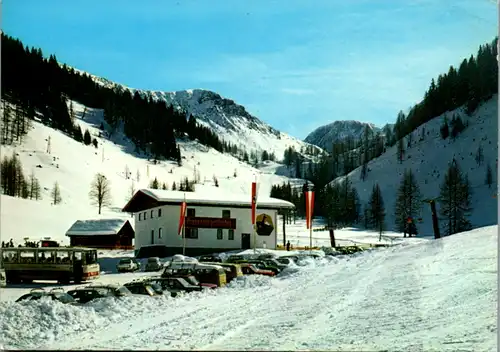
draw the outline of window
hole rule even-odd
[[[185,236],[186,238],[197,239],[198,237],[198,229],[196,228],[185,228]]]
[[[223,230],[219,228],[218,230],[217,228],[217,238],[218,240],[222,240],[223,238]]]
[[[230,210],[222,210],[222,218],[230,218]]]
[[[151,216],[149,217],[153,218],[154,217],[153,212],[153,210],[151,210]]]
[[[161,217],[162,213],[162,209],[160,207],[158,210],[158,217]]]
[[[151,244],[154,244],[154,230],[151,230]]]
[[[229,229],[228,232],[228,239],[230,240],[234,240],[234,231],[233,229]]]
[[[158,233],[158,238],[161,239],[162,237],[162,228],[159,228]]]
[[[146,220],[147,216],[147,212],[144,212],[143,215],[144,220]]]
[[[45,251],[42,250],[38,251],[38,263],[43,263],[41,264],[50,263],[54,263],[55,261],[55,259],[54,252],[50,251]]]
[[[142,213],[139,213],[139,215],[138,220],[141,221],[141,219]]]
[[[198,229],[196,228],[185,228],[185,236],[186,238],[197,239],[198,237]],[[188,208],[187,211],[187,217],[195,217],[195,209],[193,208]]]

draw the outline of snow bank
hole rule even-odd
[[[231,282],[226,288],[185,295],[176,299],[140,297],[100,300],[84,306],[64,306],[56,302],[0,302],[0,344],[6,348],[88,349],[237,350],[434,350],[445,351],[468,350],[495,350],[497,325],[497,225],[436,240],[363,252],[355,256],[307,258],[296,267],[296,272],[280,277],[248,276]]]

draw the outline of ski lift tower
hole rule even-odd
[[[430,205],[431,209],[432,218],[434,234],[434,238],[437,239],[441,238],[440,233],[438,220],[436,208],[436,202],[437,198],[431,198],[433,199],[428,198],[423,200],[424,203],[428,203]]]

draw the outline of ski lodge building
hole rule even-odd
[[[66,234],[70,239],[70,245],[75,246],[106,249],[133,249],[133,240],[135,235],[133,227],[127,219],[110,219],[100,218],[102,219],[82,220],[77,220],[68,230]]]
[[[192,256],[232,250],[253,248],[254,233],[251,221],[251,198],[250,189],[248,194],[222,194],[218,192],[209,193],[173,191],[152,189],[141,189],[135,193],[122,210],[133,214],[135,221],[135,249],[137,255],[142,247],[153,246],[163,247],[162,255],[147,255],[151,256],[169,256],[182,253],[183,243],[182,233],[178,235],[181,205],[185,197],[187,206],[184,227],[186,255]],[[264,248],[275,249],[277,244],[277,217],[279,209],[294,209],[294,204],[283,200],[267,197],[258,197],[256,211],[256,248]]]

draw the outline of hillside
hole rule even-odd
[[[467,173],[472,187],[472,214],[470,218],[473,227],[477,227],[497,224],[497,166],[498,144],[498,96],[496,95],[484,103],[470,116],[464,113],[464,107],[448,112],[435,118],[416,129],[413,133],[413,144],[407,149],[407,137],[404,144],[406,149],[403,161],[400,165],[397,160],[397,146],[391,147],[381,156],[369,162],[367,177],[363,183],[360,178],[361,166],[347,175],[357,190],[362,204],[367,204],[374,184],[378,183],[381,189],[386,211],[386,225],[389,230],[394,229],[394,208],[397,189],[405,169],[412,169],[419,185],[423,198],[437,198],[449,163],[455,158],[463,174]],[[440,128],[446,115],[450,121],[453,113],[457,113],[468,126],[454,141],[450,138],[443,140],[440,134]],[[423,204],[421,214],[423,222],[417,225],[421,235],[425,236],[433,234],[430,209],[427,204]],[[493,184],[490,189],[485,185],[486,169],[488,163],[493,170]],[[475,157],[479,146],[483,146],[484,162],[481,166],[476,165]],[[344,177],[340,177],[331,182],[342,182]],[[425,140],[420,140],[423,130],[425,130]]]
[[[91,183],[96,173],[101,172],[111,181],[112,205],[104,209],[101,217],[128,217],[121,210],[131,193],[131,189],[145,188],[156,177],[160,183],[166,182],[170,190],[174,181],[178,185],[183,177],[187,177],[191,180],[198,178],[197,190],[215,187],[213,177],[217,178],[221,192],[250,193],[250,184],[258,175],[260,186],[259,191],[268,196],[272,183],[281,183],[290,179],[258,170],[227,154],[223,154],[192,141],[178,140],[182,154],[182,166],[178,166],[175,162],[161,162],[155,164],[143,155],[135,153],[133,144],[118,131],[110,140],[99,129],[103,119],[102,110],[87,108],[84,120],[82,114],[85,107],[73,101],[76,118],[75,122],[81,126],[82,130],[88,129],[91,135],[97,139],[98,147],[86,146],[64,133],[46,126],[36,121],[32,123],[32,127],[20,145],[1,145],[1,156],[11,156],[14,151],[20,157],[26,177],[32,172],[40,181],[43,199],[38,201],[18,198],[2,195],[0,200],[1,208],[0,234],[2,241],[27,237],[38,239],[46,236],[66,241],[64,234],[75,220],[89,218],[98,218],[97,207],[91,205],[88,195]],[[62,198],[62,204],[52,205],[50,194],[56,180],[59,184]],[[126,180],[125,173],[128,168],[131,177]],[[46,151],[50,136],[50,154]],[[291,182],[301,184],[301,180],[291,179]]]
[[[305,260],[276,279],[253,274],[233,281],[226,287],[201,293],[192,293],[173,299],[166,295],[159,297],[134,296],[90,302],[83,306],[62,305],[58,302],[41,300],[22,303],[13,302],[21,292],[0,304],[0,344],[7,349],[60,349],[191,350],[265,350],[420,351],[492,351],[496,349],[497,323],[497,254],[498,226],[490,226],[435,241],[425,241],[361,253],[350,257],[324,257],[317,260]],[[125,282],[146,273],[110,274],[101,276],[101,282]],[[5,288],[6,296],[17,288]]]
[[[282,160],[285,149],[292,147],[299,152],[311,148],[321,151],[318,147],[277,130],[251,114],[241,105],[212,91],[201,89],[194,89],[172,92],[142,90],[128,87],[97,76],[86,73],[97,83],[107,88],[116,89],[120,91],[127,90],[133,94],[137,92],[143,96],[150,97],[154,100],[163,101],[195,117],[197,121],[215,132],[221,139],[249,152],[253,150],[259,153],[265,150],[276,155],[277,160]],[[83,71],[75,70],[83,74]]]
[[[381,131],[382,130],[371,123],[366,123],[352,120],[344,121],[341,120],[319,127],[310,133],[304,140],[306,142],[318,146],[323,149],[331,152],[333,144],[334,143],[344,140],[349,137],[350,137],[357,141],[363,136],[363,133],[366,126],[374,133]]]

